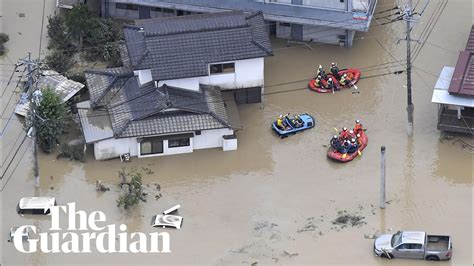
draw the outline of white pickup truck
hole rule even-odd
[[[375,239],[374,246],[374,252],[376,256],[384,257],[389,259],[396,258],[423,259],[436,261],[441,260],[447,260],[451,259],[452,253],[452,244],[450,236],[438,235],[428,235],[424,232],[416,231],[399,231],[395,234],[391,235],[389,234],[380,236]]]

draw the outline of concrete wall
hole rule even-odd
[[[354,1],[352,0],[345,0],[341,3],[339,0],[302,0],[302,6],[311,7],[323,8],[332,9],[345,10],[346,8],[346,1]],[[299,5],[296,1],[292,0],[254,0],[257,2],[264,2],[267,4],[282,4],[295,5]],[[360,1],[369,1],[367,0],[357,0]]]
[[[214,85],[219,86],[224,89],[228,89],[243,88],[263,86],[264,82],[264,57],[260,58],[256,58],[252,59],[242,60],[235,61],[235,73],[215,74],[200,78],[200,83],[208,85]],[[213,62],[216,63],[227,63],[225,62]]]
[[[352,3],[352,8],[354,11],[367,12],[369,7],[369,0],[353,0]]]
[[[340,38],[341,37],[346,35],[346,30],[336,28],[321,26],[303,25],[303,38],[305,41],[309,41],[325,43],[334,44],[339,44]]]
[[[195,135],[194,138],[194,149],[200,149],[211,148],[222,147],[223,145],[223,140],[222,136],[227,135],[231,135],[233,134],[233,130],[228,128],[224,128],[222,129],[217,129],[211,130],[201,131],[201,135]]]
[[[278,22],[276,26],[276,37],[279,38],[286,39],[290,39],[291,35],[291,25],[288,23],[283,24],[279,22]],[[287,25],[288,26],[283,26],[283,25]]]
[[[103,160],[108,159],[115,158],[120,156],[120,154],[130,153],[131,156],[138,156],[138,144],[135,138],[123,138],[121,139],[110,139],[99,141],[94,143],[94,155],[96,160]]]
[[[215,74],[206,76],[189,78],[172,80],[166,80],[160,81],[158,85],[160,86],[166,83],[167,85],[185,88],[192,90],[198,90],[198,84],[211,85],[218,86],[224,89],[231,89],[255,87],[259,87],[264,85],[264,58],[256,58],[254,59],[248,59],[235,61],[235,73],[231,73]],[[225,62],[215,62],[218,63],[227,63]]]
[[[102,160],[116,158],[120,156],[120,154],[130,153],[131,156],[138,156],[139,158],[159,156],[179,154],[186,153],[190,153],[198,149],[214,148],[223,147],[223,135],[231,135],[234,133],[232,129],[227,128],[206,130],[201,131],[201,135],[196,135],[190,139],[190,146],[169,148],[168,145],[168,140],[163,140],[163,153],[161,154],[146,155],[140,156],[140,146],[136,138],[107,139],[94,143],[94,155],[96,160]]]
[[[346,1],[353,1],[351,0],[343,0],[345,1],[341,3],[339,0],[303,0],[303,6],[313,7],[326,8],[331,9],[346,10]]]
[[[346,35],[346,30],[338,28],[328,27],[323,26],[303,25],[303,41],[309,41],[325,43],[332,44],[339,44],[340,39],[341,35]],[[276,36],[279,38],[290,39],[292,35],[291,34],[291,27],[283,26],[279,23],[277,23],[276,32]],[[353,38],[353,35],[348,36]]]
[[[171,80],[166,80],[160,81],[158,82],[158,86],[163,86],[161,85],[165,84],[169,86],[177,87],[187,89],[194,91],[199,91],[199,77],[194,77],[190,78],[187,78]]]
[[[109,17],[119,18],[124,19],[139,19],[139,11],[137,10],[133,10],[117,9],[116,7],[116,3],[112,2],[109,2],[108,5],[108,13],[107,13]]]

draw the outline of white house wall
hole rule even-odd
[[[158,85],[160,86],[166,83],[167,85],[191,89],[193,90],[198,88],[198,84],[218,86],[224,89],[233,89],[244,88],[259,87],[264,85],[264,57],[258,58],[234,61],[235,63],[235,73],[230,73],[216,74],[205,76],[189,78],[160,81]],[[214,62],[218,64],[222,62]]]
[[[258,58],[242,60],[235,61],[235,72],[233,73],[215,74],[203,77],[200,77],[200,83],[207,85],[212,85],[219,86],[224,89],[231,89],[246,88],[263,86],[264,82],[264,57]],[[220,62],[213,62],[216,63],[222,63]]]
[[[120,156],[120,154],[130,153],[131,156],[138,156],[138,146],[136,138],[122,138],[120,139],[108,139],[100,141],[94,143],[94,153],[96,160],[103,160],[108,159],[115,158]]]
[[[224,129],[217,129],[211,130],[201,131],[201,135],[195,135],[194,138],[194,149],[200,149],[213,148],[222,147],[223,145],[223,138],[221,138],[225,135],[232,135],[234,130],[226,128],[222,128]]]
[[[169,80],[159,81],[157,86],[161,86],[164,84],[175,87],[188,89],[191,90],[195,91],[199,91],[199,77],[194,77],[192,78],[188,78]]]
[[[157,154],[139,156],[139,150],[140,148],[136,138],[109,139],[100,141],[94,143],[94,154],[96,160],[104,160],[118,157],[122,154],[128,153],[132,156],[137,156],[141,158],[150,157],[169,155],[188,153],[190,153],[194,150],[210,148],[216,148],[223,147],[223,135],[231,135],[234,133],[232,129],[226,128],[221,129],[217,129],[201,131],[201,135],[196,135],[190,139],[190,146],[169,148],[168,145],[168,140],[163,140],[163,154]]]

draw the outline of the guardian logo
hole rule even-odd
[[[36,226],[30,225],[25,225],[20,227],[15,231],[13,239],[14,245],[17,250],[23,253],[33,253],[39,251],[45,253],[92,253],[91,247],[99,253],[170,253],[170,235],[166,232],[157,233],[157,232],[147,234],[139,232],[128,233],[126,224],[122,224],[118,226],[114,224],[106,225],[106,217],[103,211],[94,211],[88,215],[85,211],[80,210],[76,211],[75,203],[70,203],[65,206],[54,206],[50,207],[51,219],[51,226],[48,232],[39,233],[37,238],[27,239],[26,243],[23,241],[22,234],[26,229],[36,234],[37,230]],[[61,209],[68,216],[67,229],[60,228],[60,213]]]

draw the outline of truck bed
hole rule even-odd
[[[428,235],[427,239],[428,239],[426,247],[427,252],[428,251],[445,251],[449,250],[449,246],[450,238],[449,236],[433,235]]]

